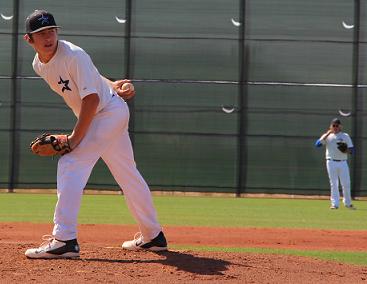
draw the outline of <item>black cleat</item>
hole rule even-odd
[[[80,256],[79,251],[79,247],[78,243],[76,239],[65,241],[61,241],[57,240],[51,235],[46,235],[41,238],[45,241],[37,248],[28,249],[25,253],[26,257],[36,259],[47,259],[68,258],[77,258]]]
[[[161,231],[155,238],[151,240],[146,242],[140,232],[136,233],[134,237],[134,240],[129,241],[125,241],[122,245],[122,248],[128,250],[140,250],[161,251],[165,251],[168,249],[167,246],[167,242],[163,232]]]

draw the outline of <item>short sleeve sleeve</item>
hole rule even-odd
[[[346,136],[346,142],[348,146],[348,148],[350,148],[354,147],[354,146],[350,137],[347,133]]]
[[[32,67],[35,72],[39,77],[40,75],[40,73],[38,68],[38,64],[37,55],[35,55],[35,56],[32,63]]]
[[[96,81],[97,83],[100,76],[89,55],[84,52],[80,52],[75,56],[71,62],[70,70],[70,74],[78,88],[80,96],[82,99],[88,95],[93,93],[97,93]]]

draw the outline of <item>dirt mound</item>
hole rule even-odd
[[[130,238],[136,230],[136,226],[90,225],[81,225],[79,237],[81,256],[79,260],[29,260],[24,255],[25,249],[40,245],[40,235],[50,233],[53,225],[20,223],[0,224],[0,267],[1,283],[101,283],[181,283],[209,281],[213,283],[367,283],[367,267],[348,265],[302,257],[266,254],[184,251],[173,250],[160,253],[123,251],[120,246],[122,241]],[[256,246],[325,249],[350,250],[353,242],[345,242],[351,238],[355,241],[366,236],[361,232],[339,232],[307,230],[307,235],[303,230],[267,229],[220,229],[196,228],[166,227],[165,231],[170,244],[199,245],[225,247],[252,247]],[[364,250],[367,245],[364,238]],[[329,242],[336,242],[332,246]]]

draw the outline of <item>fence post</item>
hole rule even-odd
[[[9,151],[9,173],[8,192],[12,193],[14,190],[18,175],[19,159],[19,143],[18,128],[20,117],[19,119],[18,102],[17,77],[18,73],[18,45],[19,13],[19,0],[13,0],[13,14],[12,37],[12,51],[11,58],[12,62],[11,79],[10,118],[10,128]]]
[[[247,129],[247,88],[248,52],[246,48],[245,33],[246,33],[245,28],[246,24],[245,20],[246,8],[246,0],[240,0],[240,22],[241,24],[239,28],[239,76],[238,99],[238,107],[239,111],[238,120],[238,136],[237,159],[238,163],[237,176],[237,180],[236,197],[240,197],[241,194],[246,186],[247,176],[247,167],[243,165],[245,165],[247,161],[247,141],[246,137]]]
[[[124,78],[126,78],[131,79],[132,73],[133,73],[131,69],[132,56],[131,51],[131,36],[132,14],[132,4],[133,6],[132,0],[126,0],[125,15],[126,19],[125,30],[124,61],[125,59],[125,74]],[[134,135],[134,128],[135,122],[134,115],[135,105],[134,100],[130,100],[128,101],[127,101],[129,108],[130,114],[129,125],[130,139],[133,146],[134,146],[135,142]]]
[[[363,111],[362,102],[359,90],[359,69],[360,67],[359,62],[360,56],[359,52],[360,38],[360,0],[354,0],[354,23],[353,46],[353,69],[352,73],[353,87],[353,97],[352,101],[353,101],[352,107],[353,107],[352,113],[354,114],[353,119],[353,123],[352,136],[354,139],[356,153],[353,158],[353,171],[352,175],[353,179],[352,188],[352,196],[354,197],[361,188],[361,172],[363,152],[362,133],[362,127],[363,117],[361,111]]]

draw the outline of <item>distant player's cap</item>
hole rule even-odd
[[[29,15],[26,19],[25,23],[26,27],[26,33],[30,34],[39,32],[46,29],[53,28],[60,28],[60,27],[56,25],[56,23],[52,14],[44,10],[35,10],[34,12]]]
[[[340,120],[341,119],[335,118],[333,120],[332,118],[331,124],[340,124],[341,125],[342,124]]]

